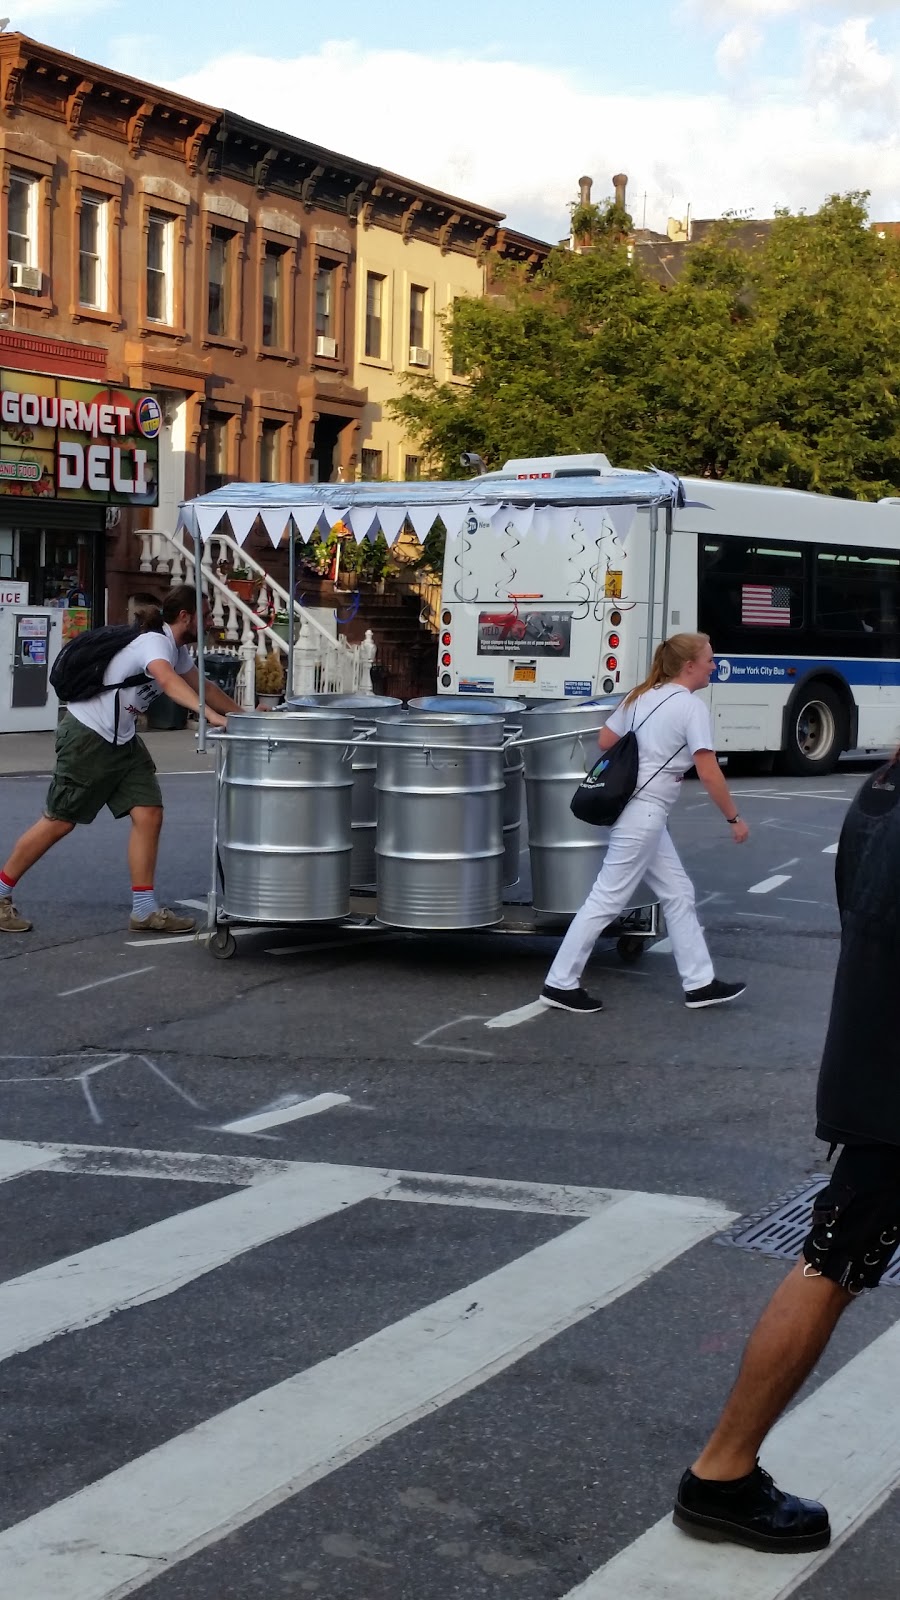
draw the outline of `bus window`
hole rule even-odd
[[[805,558],[802,549],[777,542],[725,537],[699,541],[698,627],[709,634],[717,651],[750,651],[761,648],[776,649],[788,647],[788,637],[803,629],[805,616]]]
[[[863,635],[875,646],[876,641],[890,641],[890,647],[886,653],[895,653],[900,632],[900,559],[881,552],[870,552],[853,549],[820,549],[816,553],[815,606],[816,626],[824,633],[854,635],[854,649],[859,648]]]

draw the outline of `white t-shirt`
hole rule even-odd
[[[137,714],[143,712],[163,692],[153,678],[148,676],[146,684],[138,684],[118,691],[119,706],[118,729],[116,734],[116,693],[112,690],[103,692],[91,699],[70,703],[68,707],[69,714],[110,743],[125,744],[135,736]],[[161,660],[170,664],[179,675],[184,676],[197,665],[186,646],[178,646],[168,625],[164,624],[162,633],[152,632],[142,633],[113,656],[104,674],[104,683],[114,684],[145,670],[150,663]]]
[[[639,750],[638,790],[644,785],[640,798],[661,800],[668,808],[677,800],[684,773],[692,767],[697,751],[715,749],[708,708],[698,697],[682,685],[666,684],[647,691],[628,706],[620,705],[605,724],[612,731],[620,736],[633,729],[637,738]]]

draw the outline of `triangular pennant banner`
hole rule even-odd
[[[588,542],[581,529],[575,526],[571,508],[557,507],[547,507],[552,534],[561,542],[566,542],[574,536],[586,549]]]
[[[227,513],[233,536],[237,543],[242,547],[258,515],[258,510],[254,507],[229,507]]]
[[[600,506],[583,506],[569,512],[572,520],[573,531],[578,532],[579,528],[583,531],[584,538],[583,542],[587,545],[595,544],[602,536],[604,527],[607,520],[607,508]]]
[[[371,506],[354,506],[349,512],[346,519],[352,530],[357,545],[361,544],[374,529],[376,518],[376,510]]]
[[[441,515],[446,531],[446,536],[448,543],[457,540],[471,513],[471,508],[461,502],[442,508]]]
[[[377,510],[377,515],[381,530],[388,545],[393,546],[399,536],[407,515],[406,506],[380,506]]]
[[[207,506],[196,506],[196,515],[201,539],[205,541],[213,535],[223,519],[225,508],[221,506]]]
[[[195,507],[190,503],[185,503],[179,509],[179,514],[178,523],[179,527],[183,527],[192,539],[194,538],[197,530],[196,515]]]
[[[536,506],[531,531],[532,535],[541,543],[546,542],[553,525],[552,514],[549,507]]]
[[[411,523],[420,542],[423,542],[429,533],[436,518],[441,515],[443,507],[437,506],[429,506],[417,504],[407,507],[407,514]]]
[[[522,506],[511,507],[511,519],[520,537],[525,537],[530,531],[533,524],[535,512],[534,503]]]
[[[636,514],[636,505],[620,504],[605,506],[605,516],[607,521],[612,527],[619,542],[624,545],[630,533]]]
[[[273,547],[277,548],[281,542],[284,532],[289,520],[289,513],[283,508],[262,508],[259,512]]]
[[[299,505],[293,508],[291,514],[295,527],[301,539],[308,541],[314,533],[322,514],[322,506],[318,503],[304,505]]]

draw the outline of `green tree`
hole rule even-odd
[[[557,249],[533,281],[511,268],[487,299],[460,301],[444,335],[456,369],[468,374],[468,386],[416,379],[392,408],[420,440],[431,472],[456,478],[462,451],[475,449],[494,467],[509,457],[602,450],[620,466],[644,467],[650,462],[687,474],[779,484],[872,499],[900,485],[900,241],[879,237],[868,226],[865,195],[832,196],[814,215],[779,213],[760,248],[748,253],[726,218],[690,253],[684,273],[665,291],[644,276],[618,227],[596,228],[593,247],[582,254]]]

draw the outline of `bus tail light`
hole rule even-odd
[[[452,637],[449,631],[445,631],[441,637],[441,642],[443,646],[450,646]]]
[[[609,621],[611,626],[618,627],[622,624],[622,616],[620,612],[615,609],[610,615]]]
[[[443,667],[450,667],[452,659],[450,652],[445,652],[441,658],[441,663]]]
[[[617,658],[613,655],[609,655],[606,660],[606,669],[611,672],[617,668]]]
[[[608,638],[608,646],[612,649],[618,649],[620,642],[620,636],[616,633],[611,633]]]

